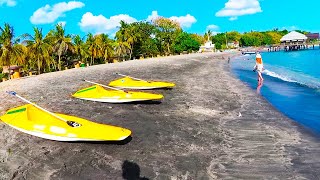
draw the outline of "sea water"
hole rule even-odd
[[[290,118],[295,121],[301,124],[314,133],[320,136],[320,51],[319,47],[314,47],[316,49],[287,52],[282,51],[274,52],[261,53],[263,60],[265,70],[263,72],[264,81],[262,85],[259,85],[257,75],[253,70],[255,63],[255,55],[246,55],[235,58],[230,62],[232,70],[235,74],[238,77],[266,99],[276,108]]]

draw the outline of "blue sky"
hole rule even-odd
[[[299,29],[315,32],[320,32],[319,9],[319,0],[310,0],[306,1],[294,0],[210,0],[194,1],[188,0],[184,1],[178,0],[140,0],[130,1],[126,0],[108,1],[99,0],[95,1],[91,0],[68,1],[52,0],[0,0],[0,27],[6,22],[14,27],[16,36],[26,33],[32,33],[34,26],[42,28],[44,33],[54,28],[55,24],[60,23],[65,24],[67,33],[84,35],[89,32],[94,34],[99,33],[106,33],[112,36],[116,32],[120,19],[129,23],[137,21],[146,20],[150,21],[159,16],[170,18],[179,22],[184,30],[191,33],[203,34],[209,29],[214,32],[222,32],[234,30],[241,32],[245,32],[253,30],[263,31],[275,28],[292,30]]]

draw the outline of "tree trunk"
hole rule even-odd
[[[130,51],[130,55],[129,56],[130,60],[131,60],[133,52],[133,45],[129,47],[131,47],[132,48],[128,51]]]
[[[8,69],[8,73],[9,71],[8,78],[9,79],[11,79],[10,64],[9,62]]]
[[[92,49],[91,52],[91,61],[90,65],[93,65],[93,61],[94,57],[93,59],[94,53]]]
[[[41,68],[40,67],[40,61],[38,56],[37,60],[38,68],[38,74],[40,75]]]
[[[58,68],[60,72],[61,70],[61,55],[58,55]]]

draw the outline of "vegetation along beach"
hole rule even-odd
[[[320,75],[317,68],[320,61],[319,28],[315,23],[311,28],[310,21],[297,18],[294,26],[280,17],[277,23],[270,20],[281,9],[275,8],[268,12],[270,4],[279,2],[251,0],[229,0],[204,6],[194,2],[190,4],[192,11],[185,5],[178,6],[177,2],[146,3],[143,10],[140,2],[136,4],[123,2],[99,4],[84,0],[64,2],[54,1],[35,4],[26,1],[0,0],[0,129],[0,179],[153,179],[319,179],[320,153],[319,102]],[[15,11],[25,14],[27,18],[19,17]],[[292,8],[299,5],[292,3]]]

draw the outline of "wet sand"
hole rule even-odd
[[[320,175],[320,139],[281,114],[253,90],[237,79],[230,72],[227,57],[232,54],[222,54],[206,53],[142,60],[137,60],[120,63],[100,65],[81,69],[74,69],[14,80],[7,81],[0,84],[0,110],[2,115],[9,108],[25,104],[19,100],[4,93],[7,90],[14,90],[22,96],[49,110],[81,117],[97,122],[120,126],[133,130],[132,139],[122,144],[104,143],[72,143],[52,141],[28,135],[18,131],[0,122],[0,179],[147,179],[319,179]],[[165,97],[161,103],[149,104],[112,104],[86,101],[72,98],[71,94],[81,88],[91,86],[87,83],[82,81],[83,78],[105,84],[118,77],[115,72],[126,74],[144,79],[161,80],[175,82],[177,86],[171,90],[152,90],[148,92],[162,93]]]

